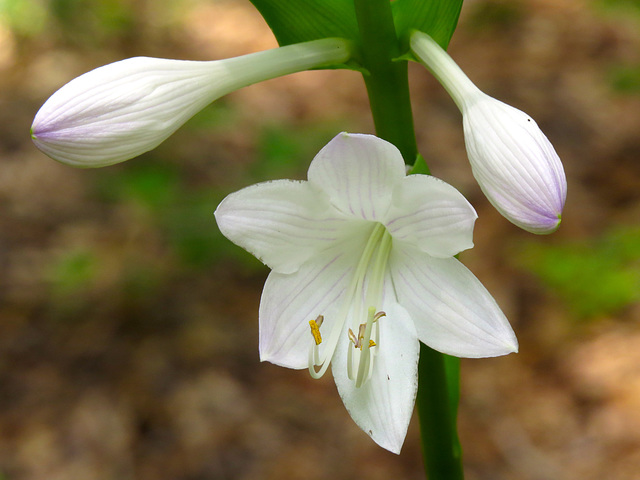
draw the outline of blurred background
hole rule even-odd
[[[212,214],[224,195],[249,184],[273,178],[303,178],[314,154],[339,131],[373,133],[361,76],[349,71],[307,72],[246,88],[217,101],[155,150],[129,162],[100,170],[76,170],[48,159],[30,144],[29,127],[38,108],[55,90],[79,74],[109,62],[136,55],[203,60],[234,56],[277,46],[268,28],[247,0],[0,0],[0,480],[387,479],[423,479],[418,430],[415,417],[400,457],[380,449],[352,423],[338,396],[330,374],[315,382],[306,374],[258,362],[256,309],[267,268],[220,236]],[[568,171],[569,195],[560,231],[548,237],[537,237],[516,229],[490,207],[472,178],[464,149],[460,114],[439,84],[421,67],[411,64],[411,83],[420,148],[435,175],[458,187],[478,210],[474,248],[461,256],[497,299],[518,333],[521,353],[501,358],[462,361],[462,395],[459,425],[468,480],[638,480],[640,470],[640,4],[637,0],[467,0],[449,52],[483,90],[532,114],[554,144]]]

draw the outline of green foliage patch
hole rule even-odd
[[[587,319],[613,314],[640,300],[640,227],[628,227],[612,231],[599,238],[556,245],[533,243],[526,246],[519,256],[519,262],[538,277],[546,286],[557,294],[577,317]]]
[[[55,294],[63,296],[75,294],[87,288],[92,285],[98,274],[100,269],[100,263],[99,259],[92,251],[84,249],[75,249],[67,252],[60,256],[57,260],[51,267],[48,276],[53,288]]]
[[[611,67],[607,73],[607,80],[612,90],[621,94],[640,94],[640,64],[620,64]]]

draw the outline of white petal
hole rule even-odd
[[[419,354],[419,344],[413,322],[406,310],[394,301],[384,305],[385,316],[378,320],[380,327],[380,343],[372,348],[378,349],[374,361],[372,377],[359,388],[355,388],[355,382],[347,377],[347,349],[355,347],[348,341],[346,333],[342,342],[338,346],[332,362],[332,370],[339,393],[349,413],[358,426],[371,437],[380,446],[394,453],[399,454],[404,441],[413,410],[417,388],[417,370]]]
[[[295,273],[287,274],[271,272],[265,284],[261,299],[259,316],[260,330],[260,360],[295,369],[308,367],[309,348],[314,344],[308,320],[314,320],[320,315],[324,315],[324,322],[320,329],[323,338],[327,338],[335,323],[345,320],[337,317],[348,284],[351,280],[368,232],[364,232],[364,236],[357,236],[332,249],[315,256],[299,268]]]
[[[486,196],[500,213],[517,226],[533,233],[543,234],[553,232],[558,228],[566,197],[566,179],[561,162],[552,145],[533,120],[526,113],[483,94],[463,111],[463,121],[466,147],[474,175]]]
[[[98,68],[71,81],[51,96],[36,115],[31,129],[34,142],[44,153],[61,162],[80,167],[100,167],[124,161],[154,148],[169,136],[194,114],[216,99],[236,89],[271,78],[324,65],[345,62],[350,56],[348,44],[342,39],[324,39],[223,60],[207,62],[189,61],[142,57],[131,58]]]
[[[397,148],[388,142],[371,135],[341,133],[329,142],[316,156],[310,166],[308,173],[309,181],[327,193],[335,206],[346,214],[368,220],[382,220],[389,208],[394,185],[405,176],[405,166],[401,155]]]
[[[394,240],[409,244],[433,256],[445,258],[450,257],[473,246],[472,233],[477,214],[473,208],[460,192],[448,184],[434,177],[425,175],[409,175],[397,184],[393,193],[393,203],[387,219],[384,223]]]
[[[215,215],[220,230],[226,237],[252,254],[275,271],[282,273],[292,273],[313,256],[339,242],[350,234],[362,224],[354,225],[353,221],[346,220],[330,205],[326,196],[306,182],[286,180],[277,180],[247,187],[226,197],[217,208]]]
[[[423,342],[438,351],[460,357],[488,357],[502,355],[518,351],[517,340],[508,321],[491,295],[471,272],[455,258],[444,259],[434,258],[409,248],[403,249],[394,247],[390,259],[390,269],[399,302],[408,310],[415,323],[419,338]]]

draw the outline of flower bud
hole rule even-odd
[[[142,57],[131,58],[97,68],[69,82],[50,97],[37,113],[31,128],[31,136],[36,146],[47,155],[60,162],[79,167],[101,167],[124,161],[155,148],[195,114],[211,102],[232,91],[258,82],[307,69],[344,63],[351,55],[346,39],[323,39],[217,61],[189,61]]]
[[[473,173],[482,190],[492,204],[503,216],[516,225],[532,233],[541,234],[553,233],[559,226],[566,197],[566,180],[562,164],[552,145],[533,119],[523,112],[485,94],[475,86],[442,48],[428,35],[415,31],[410,38],[412,52],[436,77],[452,97],[462,113],[466,147]]]

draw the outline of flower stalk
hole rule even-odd
[[[483,94],[451,58],[445,50],[432,38],[428,35],[422,32],[414,31],[410,37],[410,48],[419,60],[423,63],[450,95],[460,111],[464,111],[476,96]]]

